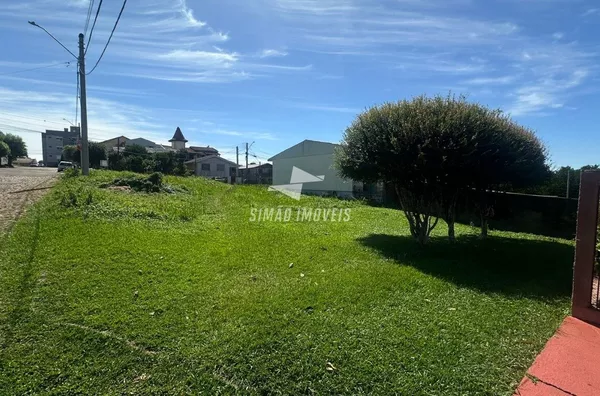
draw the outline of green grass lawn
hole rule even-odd
[[[404,394],[409,395],[510,394],[563,317],[568,314],[573,252],[572,242],[522,234],[492,232],[488,241],[478,241],[476,228],[458,226],[458,242],[451,246],[443,237],[446,228],[440,224],[429,247],[420,249],[411,239],[402,212],[334,199],[307,197],[298,202],[262,187],[230,186],[202,179],[169,177],[164,180],[182,190],[174,194],[128,193],[97,188],[119,175],[111,172],[94,172],[91,178],[66,178],[20,220],[9,235],[0,238],[0,394],[182,394],[186,393],[223,394]],[[250,222],[250,209],[277,206],[289,207],[344,208],[352,210],[349,222]]]

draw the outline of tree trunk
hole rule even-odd
[[[488,221],[487,217],[485,213],[482,213],[481,216],[481,229],[480,238],[482,239],[486,239],[488,235]]]
[[[450,242],[455,242],[456,239],[455,234],[455,223],[453,219],[449,220],[447,220],[448,230],[448,237]]]
[[[418,243],[422,245],[426,245],[428,243],[429,239],[429,219],[430,219],[428,215],[425,215],[418,231]]]
[[[480,224],[481,229],[480,238],[483,239],[487,238],[488,234],[488,217],[487,196],[487,192],[485,188],[480,188],[480,214],[481,226]]]

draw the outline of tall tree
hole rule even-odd
[[[95,142],[89,142],[89,155],[90,167],[95,168],[100,168],[100,160],[107,160],[107,155],[106,151],[105,146],[99,143]]]
[[[10,148],[6,143],[1,140],[0,141],[0,157],[8,157],[10,154]]]
[[[137,155],[138,156],[146,157],[148,153],[146,148],[140,145],[134,144],[130,145],[127,145],[122,151],[125,157]]]
[[[80,152],[77,147],[78,146],[72,145],[67,145],[63,147],[61,158],[62,161],[80,162]]]
[[[9,160],[9,165],[12,165],[13,160],[19,157],[27,157],[27,148],[25,143],[21,137],[13,134],[4,134],[1,140],[8,145],[10,149],[10,155],[8,156]]]

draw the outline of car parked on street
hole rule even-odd
[[[71,162],[66,161],[62,161],[58,164],[57,171],[60,172],[61,172],[65,170],[65,169],[69,169],[76,168],[76,166]]]

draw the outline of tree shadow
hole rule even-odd
[[[485,292],[501,293],[506,295],[545,299],[567,297],[571,295],[574,247],[567,244],[545,240],[532,240],[492,236],[485,240],[481,240],[475,236],[458,236],[456,243],[451,243],[444,237],[433,237],[427,246],[419,246],[411,236],[372,234],[357,241],[378,251],[383,255],[394,260],[399,264],[411,266],[422,272],[451,282],[457,285],[476,289]]]

